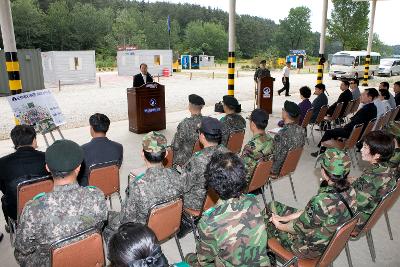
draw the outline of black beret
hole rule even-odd
[[[84,153],[81,147],[76,143],[72,141],[68,140],[56,140],[51,146],[46,149],[45,157],[46,163],[51,172],[70,172],[77,168],[82,162],[84,157]]]
[[[205,105],[204,99],[200,96],[195,94],[192,94],[188,96],[188,99],[191,104],[198,105]]]
[[[261,59],[260,64],[266,64],[266,60],[262,60]]]
[[[300,115],[301,111],[299,107],[296,103],[286,100],[284,104],[284,109],[292,118],[296,118]]]
[[[262,109],[257,109],[253,110],[249,118],[252,121],[256,123],[268,123],[269,118],[269,114],[267,112]]]
[[[222,134],[222,125],[220,121],[214,118],[210,117],[203,117],[201,122],[200,129],[201,132],[213,135],[218,135]]]
[[[233,96],[225,95],[223,98],[223,103],[226,105],[231,107],[235,107],[235,108],[239,106],[239,104],[238,100],[234,97]]]

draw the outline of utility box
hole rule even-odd
[[[19,49],[17,52],[20,69],[20,76],[22,84],[22,91],[26,92],[44,89],[45,88],[44,84],[43,71],[42,66],[41,53],[40,49]],[[8,74],[6,70],[6,64],[4,51],[2,50],[0,53],[0,96],[5,96],[10,95],[9,85]]]
[[[181,63],[182,69],[190,69],[191,67],[191,56],[189,55],[182,55],[181,58]]]
[[[118,75],[123,76],[132,76],[140,72],[140,64],[144,63],[147,64],[149,73],[154,76],[163,75],[163,70],[168,67],[169,73],[172,73],[172,69],[173,55],[172,50],[133,50],[127,51],[117,51],[117,57]]]
[[[96,83],[96,70],[95,53],[94,49],[89,51],[51,51],[42,53],[42,59],[44,82],[52,84],[56,84],[59,82],[62,84],[73,84]]]
[[[214,68],[215,66],[214,60],[214,56],[203,55],[199,55],[199,65],[200,69],[205,69]]]

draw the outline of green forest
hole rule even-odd
[[[228,13],[218,9],[207,8],[191,4],[174,4],[162,2],[150,3],[146,1],[111,0],[11,0],[17,48],[39,48],[43,51],[60,50],[96,50],[96,56],[98,60],[112,64],[115,58],[117,46],[134,45],[141,49],[168,49],[169,43],[176,55],[185,53],[214,55],[218,59],[223,60],[227,59],[228,27]],[[281,57],[287,55],[290,49],[305,49],[310,56],[318,56],[320,33],[311,31],[310,9],[304,6],[292,8],[285,18],[276,23],[272,20],[248,15],[236,15],[236,53],[239,58],[249,59],[257,57]],[[361,50],[366,49],[368,30],[369,3],[349,0],[333,0],[334,9],[331,15],[332,21],[328,21],[328,36],[326,54],[332,53],[345,49]],[[375,34],[373,50],[389,56],[400,48],[387,46]],[[168,34],[168,16],[170,16],[171,30]],[[344,29],[353,29],[350,33]]]

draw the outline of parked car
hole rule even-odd
[[[384,58],[386,59],[381,59],[380,64],[378,70],[378,75],[381,76],[386,76],[399,75],[400,73],[400,58]]]

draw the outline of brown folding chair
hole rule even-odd
[[[354,169],[355,167],[355,162],[353,162],[353,156],[351,152],[353,152],[355,158],[354,161],[357,161],[355,149],[358,141],[361,135],[363,127],[363,124],[359,124],[355,125],[348,139],[342,140],[328,140],[322,143],[321,145],[327,148],[337,148],[348,152],[352,163]],[[318,154],[315,164],[315,168],[318,161],[319,155],[321,154]]]
[[[382,125],[381,129],[384,129],[386,127],[390,120],[391,114],[392,114],[394,110],[390,110],[386,112],[383,117],[384,117],[382,123]]]
[[[393,111],[389,120],[390,121],[394,121],[398,114],[400,110],[400,105],[398,105]]]
[[[41,193],[45,193],[52,192],[54,183],[52,178],[49,174],[45,176],[37,177],[18,183],[17,188],[17,221],[15,221],[8,216],[8,223],[10,227],[10,241],[12,246],[14,245],[15,237],[14,235],[19,221],[20,216],[22,213],[23,209],[28,201],[32,200],[35,196]],[[25,176],[20,178],[26,179],[27,177]]]
[[[337,103],[337,104],[333,113],[332,116],[325,116],[324,121],[329,122],[336,127],[336,122],[339,118],[341,112],[344,107],[344,103],[342,102]]]
[[[312,259],[308,259],[302,258],[298,259],[296,266],[303,267],[312,267],[317,266],[322,267],[327,266],[331,266],[333,262],[344,248],[345,248],[348,241],[351,233],[355,227],[357,223],[358,218],[358,214],[351,219],[339,226],[332,237],[324,252],[320,258]],[[281,259],[287,261],[295,256],[292,252],[287,250],[281,245],[277,239],[273,238],[268,240],[268,248],[277,255]]]
[[[120,203],[122,206],[122,199],[120,193],[119,167],[116,161],[103,162],[105,163],[94,164],[89,167],[90,172],[89,173],[89,185],[94,186],[102,190],[107,200],[108,197],[110,203],[110,207],[112,210],[112,203],[111,198],[112,194],[117,193],[119,197]]]
[[[389,234],[390,240],[393,240],[393,236],[392,232],[389,218],[388,213],[389,209],[392,207],[399,197],[400,195],[400,180],[398,180],[396,186],[388,197],[385,204],[385,212],[384,210],[385,219],[387,226]]]
[[[358,240],[365,233],[366,237],[371,256],[373,262],[375,262],[376,256],[372,235],[372,229],[383,214],[387,212],[387,209],[391,207],[397,199],[400,193],[400,189],[398,188],[399,182],[396,187],[385,195],[382,199],[379,204],[369,218],[361,230],[362,231],[353,231],[351,234],[351,240]],[[349,250],[348,257],[349,264],[351,264],[351,256]],[[392,240],[390,224],[388,224],[389,234]],[[388,219],[386,222],[388,223]]]
[[[208,189],[206,197],[204,199],[203,204],[201,210],[197,210],[188,208],[184,208],[184,211],[183,211],[186,216],[190,221],[195,239],[199,238],[197,231],[196,225],[198,221],[201,217],[202,213],[215,205],[219,199],[219,197],[217,193],[212,189]]]
[[[339,119],[343,119],[346,123],[347,119],[347,118],[351,112],[354,104],[355,102],[355,100],[351,100],[350,103],[349,101],[346,107],[342,117]]]
[[[356,113],[358,109],[361,102],[360,98],[358,98],[354,100],[354,104],[353,105],[350,113],[354,114],[355,113]]]
[[[51,266],[54,267],[67,267],[71,266],[78,267],[97,267],[106,266],[105,256],[104,252],[102,236],[98,229],[92,228],[60,240],[53,243],[50,248]],[[81,239],[84,235],[88,235],[85,238]]]
[[[193,154],[203,149],[203,145],[201,144],[199,140],[198,139],[194,145],[192,154],[193,152]]]
[[[162,162],[164,167],[167,168],[171,168],[173,163],[173,159],[174,153],[172,148],[170,147],[168,147],[166,151],[167,151],[167,155],[166,156]]]
[[[265,206],[267,206],[267,204],[264,193],[264,187],[268,182],[269,177],[272,167],[272,160],[266,161],[263,160],[265,159],[261,159],[257,164],[257,165],[254,171],[250,182],[248,186],[247,191],[249,193],[261,188],[262,192],[262,196]]]
[[[374,128],[374,130],[380,130],[383,126],[384,121],[385,119],[385,115],[383,115],[378,118]]]
[[[236,131],[231,133],[228,139],[227,146],[227,147],[231,152],[236,153],[240,153],[240,152],[242,148],[245,132],[244,130],[239,130],[241,131]]]
[[[308,109],[305,115],[301,124],[301,127],[305,129],[306,135],[306,139],[308,145],[309,143],[307,135],[307,128],[310,123],[313,113],[313,108],[309,108],[311,109]]]
[[[152,229],[156,236],[159,242],[163,242],[174,236],[182,261],[184,260],[184,257],[179,240],[177,237],[177,233],[179,230],[181,222],[183,207],[183,200],[181,196],[179,196],[166,201],[160,202],[152,206],[149,211],[147,219],[147,226]]]
[[[272,199],[275,200],[272,185],[272,181],[270,180],[275,180],[288,176],[290,181],[293,194],[295,200],[297,201],[297,199],[296,195],[292,178],[292,175],[296,169],[299,161],[300,160],[303,149],[303,147],[293,149],[289,150],[284,162],[281,168],[279,175],[275,177],[270,175],[270,179],[268,181]]]
[[[325,105],[321,107],[316,119],[314,123],[311,123],[311,133],[314,144],[315,143],[314,134],[313,136],[314,126],[317,125],[321,128],[321,124],[324,119],[325,116],[328,109],[328,105]],[[322,136],[322,130],[321,133],[321,138]]]

